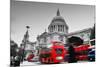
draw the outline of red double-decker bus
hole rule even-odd
[[[88,60],[88,52],[90,45],[86,44],[83,44],[79,46],[75,46],[73,47],[75,51],[75,53],[74,54],[76,55],[74,55],[75,59],[73,59],[77,61],[75,62],[79,61],[83,61]],[[70,59],[70,54],[68,48],[66,50],[65,62],[69,62],[70,61],[69,57]]]
[[[68,41],[70,45],[68,46],[72,45],[74,49],[74,53],[75,55],[74,56],[75,60],[80,61],[84,60],[88,60],[88,52],[90,45],[88,44],[83,44],[84,40],[79,37],[75,36],[71,36],[73,37],[68,38]],[[69,55],[70,55],[69,50],[67,48],[68,54]],[[69,57],[68,55],[67,57]],[[70,52],[71,52],[71,51],[70,50]],[[69,58],[69,60],[70,60],[70,59]]]
[[[40,52],[40,62],[43,63],[59,63],[64,61],[64,57],[66,53],[66,51],[64,47],[64,46],[65,45],[60,42],[52,42],[52,46],[49,48],[41,49]]]
[[[86,44],[82,44],[82,45],[75,47],[74,47],[76,55],[76,59],[79,61],[86,60],[88,60],[88,52],[90,45]]]

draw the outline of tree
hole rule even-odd
[[[15,57],[17,53],[16,50],[17,48],[18,50],[18,46],[12,39],[10,42],[10,56],[14,56]]]
[[[95,45],[95,24],[94,26],[91,30],[90,41],[91,45]]]
[[[68,42],[71,43],[72,43],[77,46],[81,45],[82,43],[83,45],[83,40],[79,37],[73,36],[69,38],[68,37]]]

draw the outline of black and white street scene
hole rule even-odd
[[[70,4],[53,3],[39,2],[28,2],[23,1],[11,0],[10,7],[10,24],[11,28],[10,29],[11,34],[10,35],[10,66],[14,67],[19,66],[26,66],[43,65],[58,64],[62,64],[75,63],[94,62],[95,62],[95,5],[88,5]]]

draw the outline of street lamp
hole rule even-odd
[[[27,30],[31,27],[27,26],[26,26]]]

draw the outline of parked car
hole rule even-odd
[[[34,54],[29,54],[27,58],[28,61],[31,62],[32,62],[33,57],[34,59]]]

